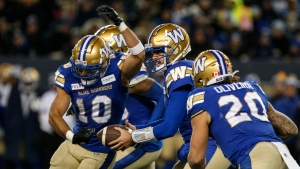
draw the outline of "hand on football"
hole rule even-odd
[[[96,10],[98,11],[98,15],[106,15],[110,21],[111,20],[116,26],[119,26],[123,20],[113,8],[107,5],[101,5],[99,6],[98,6]]]
[[[134,145],[134,143],[132,139],[131,138],[131,132],[130,132],[119,127],[115,127],[116,130],[120,131],[121,134],[119,138],[115,140],[110,142],[110,143],[107,144],[110,145],[114,145],[110,148],[112,149],[118,151],[116,150],[121,150],[123,151],[133,145]]]
[[[87,144],[90,140],[93,134],[95,133],[95,129],[93,128],[86,128],[88,129],[83,129],[79,130],[76,134],[74,134],[72,141],[73,144],[78,144],[83,145]]]

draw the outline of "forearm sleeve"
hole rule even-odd
[[[156,104],[151,116],[151,119],[150,117],[149,122],[152,122],[159,119],[163,118],[165,108],[164,107],[164,100],[163,89],[161,85],[155,81],[154,81],[147,93],[144,95],[148,98],[152,100],[156,101]]]
[[[148,98],[152,100],[157,101],[161,98],[162,95],[163,97],[163,88],[160,84],[155,81],[154,81],[151,86],[150,88],[145,95]]]

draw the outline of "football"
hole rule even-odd
[[[117,139],[121,134],[118,130],[115,129],[115,127],[119,127],[126,130],[130,129],[125,126],[118,124],[115,124],[107,126],[102,129],[97,133],[97,137],[102,144],[107,147],[109,147],[114,146],[112,145],[109,146],[108,143],[112,141]]]

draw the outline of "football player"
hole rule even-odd
[[[132,144],[132,140],[136,143],[156,141],[174,136],[179,128],[179,130],[185,143],[178,149],[177,156],[180,161],[173,168],[181,168],[186,165],[190,144],[190,139],[192,132],[190,120],[188,119],[186,107],[186,102],[189,92],[194,89],[194,84],[192,78],[192,61],[184,59],[185,57],[191,50],[189,36],[183,28],[175,24],[169,23],[159,25],[152,31],[149,37],[148,42],[145,46],[145,50],[153,55],[150,59],[146,61],[147,66],[150,71],[153,72],[163,71],[165,76],[164,81],[164,90],[165,105],[166,109],[163,118],[154,122],[143,125],[139,125],[133,126],[128,124],[134,131],[133,131],[131,135],[127,132],[121,132],[122,136],[109,144],[119,143],[111,148],[119,149],[128,146]],[[224,156],[213,140],[207,138],[209,141],[207,152],[206,159],[212,169],[218,168],[218,169],[222,168],[227,169],[230,165],[229,161]],[[211,159],[213,155],[212,163],[209,162]]]
[[[120,18],[114,9],[106,5],[100,5],[97,9],[99,15],[106,15],[119,29],[124,38],[130,52],[129,56],[124,61],[122,67],[118,67],[118,60],[109,58],[115,55],[109,45],[100,37],[93,35],[88,35],[80,39],[74,47],[72,51],[70,62],[59,67],[56,73],[55,81],[57,88],[57,94],[50,109],[49,119],[49,123],[57,133],[66,139],[55,152],[51,159],[51,168],[59,169],[72,168],[76,169],[99,168],[112,168],[115,160],[116,152],[102,145],[98,139],[94,131],[98,131],[109,125],[121,123],[122,116],[125,108],[125,103],[128,93],[130,80],[140,69],[144,59],[145,54],[144,47],[134,33],[127,27],[122,18]],[[76,123],[72,131],[62,117],[68,108],[70,99],[75,110]]]
[[[122,119],[129,119],[130,122],[135,125],[145,124],[152,121],[160,118],[164,111],[163,92],[162,86],[151,78],[150,78],[145,66],[143,65],[140,71],[130,80],[129,89],[129,95],[126,102],[126,106],[124,114]],[[151,169],[155,169],[155,160],[159,157],[163,145],[162,141],[157,141],[155,142],[149,142],[142,145],[138,147],[131,147],[123,151],[118,151],[117,153],[116,162],[113,169],[138,168]],[[128,54],[128,48],[126,43],[120,31],[117,26],[113,25],[109,25],[101,28],[94,34],[101,37],[113,48],[113,50],[118,53],[126,53],[124,54],[116,54],[117,57],[113,59],[120,60],[117,65],[121,67]],[[124,124],[124,121],[121,123]],[[153,102],[154,100],[156,104]]]
[[[1,127],[4,127],[4,121],[5,123],[4,116],[4,108],[8,99],[7,98],[7,92],[4,91],[7,91],[7,86],[9,85],[5,85],[8,83],[9,79],[9,68],[10,70],[13,66],[13,64],[9,63],[1,63],[0,66],[0,127],[1,125],[0,130],[1,130],[0,132],[3,132]]]
[[[187,103],[188,115],[191,120],[193,131],[190,144],[191,147],[188,158],[189,165],[194,169],[205,169],[205,156],[209,135],[214,139],[230,162],[242,169],[286,169],[288,168],[299,169],[298,165],[290,154],[283,142],[293,136],[297,135],[298,131],[297,126],[286,116],[275,110],[268,101],[266,95],[260,87],[255,81],[251,81],[239,82],[239,79],[232,70],[232,65],[229,58],[223,53],[217,50],[208,50],[199,54],[194,61],[192,70],[194,82],[197,89],[193,90],[189,95]]]

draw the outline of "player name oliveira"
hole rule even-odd
[[[220,86],[214,87],[214,90],[218,93],[227,92],[237,90],[244,88],[254,89],[249,83],[243,82],[239,82],[237,83],[227,84]]]

